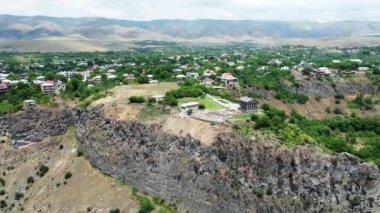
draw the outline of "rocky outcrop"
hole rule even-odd
[[[28,111],[23,111],[13,114],[5,114],[0,116],[0,135],[5,136],[9,136],[13,144],[19,145],[32,142],[38,142],[49,136],[53,136],[62,135],[67,131],[68,127],[74,125],[74,120],[72,115],[72,111],[68,109],[58,109],[54,110],[40,109],[32,109]]]
[[[213,146],[204,146],[198,141],[190,137],[179,137],[162,132],[159,125],[148,125],[135,122],[122,122],[104,118],[99,110],[79,112],[77,121],[78,139],[84,148],[86,157],[97,167],[102,171],[138,188],[142,191],[165,198],[168,202],[176,204],[182,210],[192,212],[324,212],[332,211],[337,212],[347,212],[352,210],[356,212],[375,212],[380,211],[378,197],[380,193],[379,170],[373,165],[364,163],[359,159],[348,154],[342,154],[331,156],[316,153],[313,148],[301,147],[294,151],[279,147],[269,143],[223,134],[218,136]]]
[[[337,83],[336,85],[336,89],[340,94],[349,95],[357,95],[361,93],[363,94],[372,95],[378,94],[379,90],[378,87],[364,82],[352,81],[344,83]]]
[[[87,110],[60,110],[50,111],[40,110],[1,116],[0,121],[1,134],[6,134],[14,141],[37,141],[49,136],[62,134],[73,124],[77,129],[77,137],[84,151],[85,156],[92,164],[103,172],[154,196],[163,197],[167,202],[176,204],[182,212],[262,212],[272,213],[283,212],[380,212],[380,206],[380,174],[378,168],[371,164],[363,163],[360,159],[348,154],[340,154],[333,156],[317,152],[311,147],[299,147],[294,151],[266,141],[253,140],[228,134],[220,134],[211,146],[207,146],[190,137],[180,137],[163,132],[160,125],[118,121],[106,118],[100,109],[91,109]]]
[[[356,81],[344,82],[336,83],[335,88],[329,82],[313,81],[309,81],[311,82],[302,83],[295,86],[290,87],[290,90],[297,93],[301,93],[308,96],[312,96],[329,97],[333,96],[338,93],[345,95],[356,95],[361,94],[373,95],[378,93],[379,91],[378,87],[370,84],[366,82],[360,82]]]

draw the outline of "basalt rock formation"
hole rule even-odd
[[[1,134],[6,133],[15,141],[20,140],[27,141],[30,136],[35,139],[42,135],[59,134],[73,124],[77,129],[77,137],[83,149],[86,158],[101,171],[154,196],[160,196],[170,203],[176,204],[181,211],[186,212],[326,212],[380,212],[380,174],[378,168],[371,164],[364,163],[358,158],[348,154],[329,155],[315,151],[313,147],[304,146],[291,150],[271,142],[254,140],[226,133],[219,135],[212,146],[207,146],[189,136],[181,137],[163,132],[159,124],[146,124],[135,121],[118,121],[104,117],[101,109],[94,108],[86,110],[75,110],[64,112],[55,112],[48,117],[33,115],[33,112],[24,112],[11,116],[2,116],[0,124]],[[23,128],[23,134],[7,123],[8,119],[22,119],[14,123],[24,123],[31,128]],[[54,119],[61,119],[64,114],[64,120],[60,120],[58,127],[54,127],[56,123]],[[38,112],[40,114],[49,115],[49,112]],[[34,128],[46,128],[44,131]]]
[[[308,96],[319,96],[324,97],[333,96],[338,93],[345,95],[357,95],[361,94],[372,95],[377,94],[379,91],[378,87],[370,84],[366,82],[360,82],[356,81],[336,83],[335,88],[331,85],[332,84],[327,82],[311,81],[312,82],[303,83],[296,86],[293,86],[289,89],[294,92],[301,93]]]

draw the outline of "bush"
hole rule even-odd
[[[5,186],[5,180],[2,178],[0,178],[0,184],[1,186]]]
[[[189,115],[189,116],[193,114],[193,110],[191,109],[187,111],[187,115]]]
[[[267,190],[266,191],[266,195],[271,196],[273,193],[273,189],[271,184],[269,184]]]
[[[15,195],[15,200],[19,200],[24,197],[24,194],[19,192],[16,192]]]
[[[259,116],[257,114],[253,114],[251,117],[252,122],[253,121],[255,121],[259,120]]]
[[[27,179],[27,183],[29,184],[33,184],[34,182],[34,178],[31,176],[30,175]]]
[[[318,102],[320,102],[322,98],[321,99],[321,95],[320,97],[319,95],[315,97],[315,100]]]
[[[140,206],[139,213],[150,213],[154,208],[153,203],[147,198],[143,196],[138,193],[137,189],[134,188],[132,191],[132,195],[139,201]]]
[[[145,102],[145,98],[141,96],[131,96],[129,99],[130,102],[133,103],[144,103]]]
[[[64,176],[65,179],[68,179],[72,177],[72,173],[70,172],[66,172]]]
[[[3,200],[1,200],[0,203],[0,208],[3,209],[7,207],[7,203]]]
[[[346,97],[342,94],[336,94],[335,97],[335,99],[340,100],[344,100],[345,98]]]
[[[0,190],[0,196],[6,195],[4,194],[6,193],[5,190]]]
[[[355,195],[351,201],[351,203],[353,206],[357,206],[360,205],[361,201],[361,200],[360,196],[356,195]]]
[[[199,111],[200,110],[204,110],[206,108],[205,105],[206,104],[200,103],[198,106]]]
[[[343,114],[343,110],[341,108],[337,107],[335,107],[333,111],[334,114]]]
[[[120,213],[120,211],[117,207],[116,209],[112,209],[111,208],[110,213]]]
[[[331,112],[331,111],[330,107],[328,107],[325,109],[326,113],[330,114]]]
[[[43,177],[49,170],[50,169],[46,166],[42,164],[43,165],[40,165],[39,169],[36,174],[41,177]]]

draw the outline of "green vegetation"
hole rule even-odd
[[[46,165],[42,164],[43,165],[40,165],[36,174],[41,177],[43,177],[49,170],[49,169]]]
[[[72,173],[70,172],[66,172],[64,176],[64,177],[66,180],[71,178],[72,177]]]
[[[364,95],[360,94],[362,95],[357,96],[354,100],[348,102],[348,107],[354,109],[369,110],[373,110],[374,108],[374,102],[371,97],[364,97]]]
[[[19,192],[16,192],[15,195],[15,200],[19,200],[23,198],[24,196],[24,194]]]
[[[145,98],[141,96],[131,96],[130,98],[129,96],[129,101],[132,103],[144,103],[145,102]]]
[[[133,195],[138,201],[140,205],[139,213],[149,213],[153,211],[154,207],[154,206],[151,200],[145,196],[141,195],[136,189],[133,189],[132,193]]]
[[[51,103],[50,98],[50,97],[42,93],[39,87],[35,85],[31,85],[20,83],[17,86],[13,87],[7,92],[3,95],[0,95],[0,113],[3,112],[15,112],[19,110],[23,107],[23,101],[28,99],[32,99],[34,100],[39,104],[45,105],[49,105]]]

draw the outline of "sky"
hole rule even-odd
[[[102,17],[135,20],[172,19],[185,19],[189,20],[200,19],[220,19],[243,20],[257,20],[314,21],[322,22],[329,21],[356,20],[367,21],[380,21],[380,0],[1,0],[0,5],[0,14],[25,15],[25,16],[42,15],[60,17]]]

